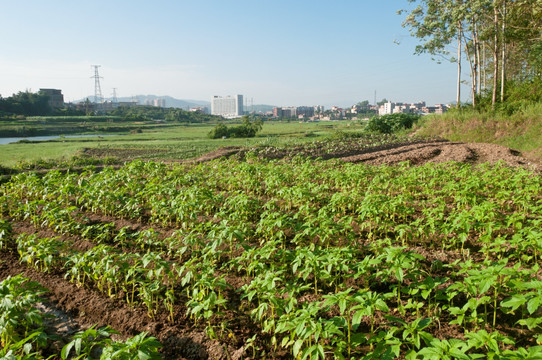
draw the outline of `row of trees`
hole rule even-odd
[[[68,107],[61,109],[52,109],[49,104],[49,96],[42,92],[33,93],[29,91],[22,91],[9,97],[5,98],[0,97],[0,117],[10,117],[14,115],[31,116],[67,115],[80,116],[91,112]],[[160,120],[190,123],[197,123],[214,122],[220,119],[220,117],[196,112],[191,112],[176,108],[165,108],[150,106],[136,106],[134,107],[119,107],[107,113],[107,115],[120,116],[130,120]],[[93,106],[87,98],[88,107]]]
[[[138,119],[143,120],[147,119],[171,121],[186,123],[198,123],[213,122],[218,120],[221,118],[214,115],[205,114],[198,112],[193,112],[187,111],[177,108],[166,108],[151,106],[136,106],[134,107],[119,107],[112,111],[110,115],[122,116],[127,119]]]
[[[43,92],[33,93],[29,91],[15,93],[11,97],[3,98],[0,95],[0,115],[6,114],[7,115],[14,115],[12,114],[29,116],[50,115],[54,112],[48,104],[49,96]]]
[[[484,95],[490,97],[493,109],[497,103],[506,101],[510,89],[521,84],[530,83],[540,86],[542,73],[542,2],[538,0],[407,0],[416,6],[411,10],[401,10],[400,13],[408,13],[402,25],[410,30],[411,35],[420,39],[420,45],[416,46],[415,54],[425,53],[457,63],[458,72],[457,85],[457,103],[460,104],[460,86],[462,82],[461,74],[464,61],[470,69],[470,84],[473,107],[478,106],[477,101]],[[536,91],[539,98],[542,91]],[[541,101],[536,98],[528,100]]]

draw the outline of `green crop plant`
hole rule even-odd
[[[343,291],[328,295],[324,295],[325,300],[322,305],[324,307],[329,306],[334,307],[338,307],[341,321],[338,323],[343,323],[346,328],[346,335],[347,333],[346,341],[348,356],[352,355],[351,354],[352,342],[352,323],[350,315],[348,310],[351,308],[354,302],[354,297],[350,294],[353,290],[351,287]]]
[[[5,249],[9,246],[7,245],[12,243],[12,228],[11,223],[3,219],[0,219],[0,250]]]
[[[401,296],[402,290],[402,285],[405,279],[415,280],[421,276],[419,262],[424,259],[424,257],[412,251],[405,251],[406,247],[385,247],[381,256],[382,256],[387,266],[380,270],[380,275],[387,279],[393,277],[397,281],[397,285],[393,285],[392,287],[396,296],[397,303],[397,307],[401,312],[402,306]]]
[[[542,335],[539,330],[542,330],[542,316],[537,316],[540,312],[540,308],[542,308],[542,281],[537,280],[525,281],[515,281],[512,288],[514,292],[511,297],[506,299],[501,302],[501,307],[513,314],[520,308],[520,319],[516,322],[520,325],[526,327],[530,330],[535,330],[537,334],[535,336],[538,344],[542,344]]]
[[[506,359],[515,360],[536,360],[540,359],[540,355],[542,352],[542,346],[532,346],[534,347],[525,348],[521,347],[516,350],[504,350],[503,355]]]
[[[431,319],[427,318],[417,318],[411,322],[407,322],[399,318],[393,316],[387,315],[386,318],[391,322],[400,324],[397,330],[402,333],[402,339],[405,343],[404,344],[411,350],[417,349],[418,350],[422,348],[422,340],[425,345],[429,345],[433,339],[432,335],[424,330],[431,324]]]
[[[311,359],[325,359],[324,346],[325,339],[335,335],[342,335],[334,325],[331,329],[325,327],[326,322],[320,321],[317,317],[321,309],[321,304],[317,302],[304,303],[302,308],[284,314],[279,318],[275,332],[278,334],[286,333],[281,342],[281,346],[287,348],[291,348],[293,357],[297,359],[305,359],[308,357]]]
[[[154,360],[163,359],[159,351],[162,346],[156,338],[149,336],[147,332],[143,332],[133,337],[129,338],[124,341],[112,341],[104,347],[100,359],[103,360]]]
[[[454,359],[463,360],[470,360],[471,358],[467,353],[469,346],[467,342],[457,339],[442,340],[435,338],[430,342],[429,346],[425,347],[416,353],[417,355],[421,355],[423,359],[429,359],[450,360]]]
[[[71,341],[64,346],[61,351],[60,356],[62,360],[71,359],[77,360],[82,359],[91,359],[96,356],[96,353],[112,343],[110,336],[113,334],[119,334],[118,332],[107,326],[102,328],[96,328],[96,324],[85,330],[77,333],[71,337]],[[74,354],[71,357],[72,349]]]
[[[57,238],[40,238],[35,234],[28,235],[23,233],[18,236],[16,240],[18,253],[20,257],[20,261],[42,272],[49,272],[52,268],[61,267],[62,263],[61,257],[65,247],[65,243]]]
[[[17,353],[26,352],[30,352],[33,343],[37,343],[38,347],[43,345],[45,333],[41,330],[45,316],[33,307],[37,302],[41,301],[40,296],[46,292],[39,284],[32,282],[20,275],[9,277],[0,282],[0,339],[1,345],[5,351],[9,351]]]
[[[312,244],[307,248],[296,249],[295,257],[292,263],[292,273],[300,277],[305,281],[311,276],[313,277],[313,285],[314,293],[318,295],[318,280],[326,280],[327,274],[321,271],[322,267],[321,257],[323,253],[322,249],[317,249],[314,244]]]
[[[354,305],[348,309],[352,317],[351,324],[352,322],[352,328],[355,332],[359,328],[363,317],[370,317],[370,331],[368,335],[369,341],[375,336],[375,326],[376,312],[388,313],[390,310],[386,302],[386,297],[378,293],[371,291],[360,291],[354,295],[352,301]]]
[[[478,350],[478,351],[482,350],[482,353],[490,359],[494,358],[497,359],[501,356],[503,352],[503,348],[509,345],[515,345],[514,341],[508,337],[496,331],[489,333],[485,330],[482,329],[475,332],[467,332],[465,335],[469,348]]]

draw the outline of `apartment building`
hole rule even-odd
[[[214,96],[211,100],[211,115],[217,115],[222,116],[226,118],[234,118],[242,116],[244,111],[243,106],[243,95],[239,95],[222,97],[220,96]]]

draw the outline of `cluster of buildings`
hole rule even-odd
[[[380,115],[400,113],[428,114],[432,113],[439,114],[446,112],[450,105],[438,104],[434,106],[427,106],[425,102],[411,103],[393,102],[389,101],[379,105],[358,104],[348,108],[342,108],[334,106],[329,110],[325,110],[324,106],[306,106],[274,107],[271,113],[265,114],[274,118],[291,118],[307,120],[334,120],[354,117],[360,114],[365,114],[369,112]],[[235,118],[244,116],[243,95],[238,94],[233,96],[220,96],[216,95],[211,98],[211,114],[221,116],[225,118]],[[119,106],[130,107],[140,105],[136,99],[128,102],[108,101],[97,103],[92,102],[86,101],[70,105],[79,110],[83,110],[87,112],[112,110]],[[52,109],[65,108],[64,98],[61,90],[44,88],[39,91],[48,94],[49,98],[49,104]],[[166,100],[161,98],[146,99],[142,105],[161,107],[166,107]],[[208,113],[208,109],[204,107],[194,107],[189,111]]]
[[[378,108],[378,114],[380,115],[400,113],[407,113],[428,114],[433,113],[438,114],[442,114],[447,111],[448,105],[441,104],[437,104],[434,106],[427,106],[425,102],[414,103],[408,104],[409,103],[391,102],[392,101],[385,103]]]
[[[273,117],[301,118],[312,118],[316,115],[320,114],[324,112],[324,106],[303,106],[295,107],[291,107],[277,107],[273,108]]]
[[[414,103],[386,102],[381,105],[369,105],[365,106],[355,105],[349,108],[344,108],[333,106],[329,110],[325,110],[323,106],[317,106],[309,107],[305,106],[297,107],[274,107],[272,116],[276,118],[284,117],[287,118],[294,118],[308,120],[336,120],[340,119],[351,118],[361,114],[367,115],[369,113],[381,115],[389,114],[402,113],[429,114],[433,113],[437,114],[441,114],[447,111],[449,105],[437,104],[434,106],[427,106],[425,102]]]

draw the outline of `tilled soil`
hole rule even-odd
[[[146,310],[141,308],[131,308],[121,301],[109,298],[97,292],[82,287],[78,287],[64,279],[63,274],[59,273],[40,273],[20,263],[14,254],[2,251],[0,255],[0,279],[21,274],[47,289],[46,298],[43,303],[39,305],[40,310],[53,316],[48,323],[48,333],[60,335],[61,339],[51,347],[50,352],[58,354],[68,338],[77,331],[86,329],[94,325],[101,327],[108,325],[121,333],[121,337],[133,336],[142,332],[147,332],[158,339],[163,345],[164,359],[226,359],[224,347],[216,341],[210,340],[204,332],[190,329],[183,320],[186,316],[178,311],[176,315],[180,321],[172,324],[165,318],[165,314],[159,314],[155,319],[151,319],[147,314]]]
[[[535,159],[527,159],[518,151],[500,145],[484,143],[475,143],[453,142],[442,140],[431,140],[427,141],[416,141],[382,145],[363,149],[353,149],[349,151],[331,152],[324,154],[318,153],[316,156],[326,159],[339,159],[346,162],[357,163],[364,163],[372,165],[391,165],[407,161],[414,165],[422,165],[428,163],[461,162],[475,164],[489,163],[493,164],[501,162],[508,166],[517,167],[523,167],[538,171],[542,171],[542,163]],[[234,155],[244,155],[246,150],[236,147],[226,147],[206,154],[191,161],[198,162],[203,162]],[[276,159],[288,157],[288,155],[279,151],[270,156],[264,154],[260,156]]]
[[[428,163],[441,163],[451,161],[462,162],[474,164],[489,163],[493,164],[500,161],[509,166],[516,167],[520,166],[540,170],[540,164],[532,160],[529,160],[521,156],[519,152],[500,145],[479,143],[447,142],[438,141],[434,142],[392,145],[389,149],[369,149],[359,154],[342,157],[339,158],[346,162],[350,162],[357,163],[361,162],[374,165],[391,164],[407,161],[415,165],[420,165]]]
[[[299,153],[312,157],[326,159],[339,159],[346,162],[359,163],[364,163],[372,165],[391,165],[408,161],[412,165],[422,165],[428,163],[440,163],[452,161],[475,164],[504,162],[507,166],[522,167],[537,171],[542,171],[542,162],[537,159],[529,159],[525,157],[518,151],[500,145],[484,143],[475,143],[453,142],[442,139],[418,140],[388,144],[364,148],[353,148],[327,152],[320,149],[314,149],[308,152],[303,151]],[[225,157],[236,156],[243,157],[252,150],[240,147],[232,146],[230,147],[223,147],[193,159],[178,161],[188,163],[201,163]],[[114,155],[129,161],[135,153],[142,158],[151,154],[154,150],[146,150],[141,152],[131,149],[113,149],[113,154],[111,149],[87,149],[85,153],[92,156],[101,157]],[[258,152],[259,157],[274,159],[291,158],[291,150],[285,151],[276,148],[272,153]]]

